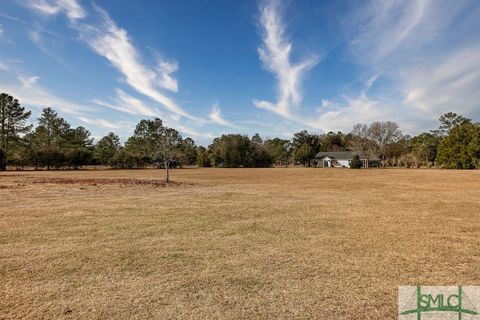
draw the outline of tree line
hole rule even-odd
[[[343,151],[353,151],[357,154],[376,156],[380,160],[381,166],[428,167],[436,166],[445,168],[468,169],[478,168],[480,159],[480,124],[455,113],[450,112],[440,117],[440,124],[437,129],[414,136],[404,135],[397,124],[391,121],[375,122],[368,124],[355,124],[350,133],[332,132],[321,134],[312,133],[305,130],[295,133],[292,139],[271,138],[263,139],[258,133],[250,137],[239,134],[226,134],[214,139],[208,147],[197,146],[192,138],[183,138],[177,130],[166,127],[160,118],[140,120],[132,134],[123,145],[118,135],[111,132],[95,143],[89,131],[81,126],[74,128],[53,109],[49,107],[43,109],[36,126],[28,123],[31,113],[21,106],[18,100],[3,92],[0,96],[0,170],[6,170],[7,165],[20,170],[26,167],[38,169],[77,169],[86,165],[103,165],[115,168],[137,168],[156,167],[166,169],[168,179],[169,168],[187,165],[197,165],[201,167],[263,167],[297,165],[306,166],[316,166],[318,161],[315,157],[318,152]]]

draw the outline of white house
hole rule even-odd
[[[317,161],[317,167],[344,167],[349,168],[352,159],[357,153],[350,151],[341,151],[337,152],[319,152],[315,157]],[[362,167],[366,168],[371,167],[378,167],[379,161],[378,157],[374,155],[364,156],[366,155],[359,155],[362,162]]]

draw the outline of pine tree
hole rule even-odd
[[[6,170],[7,161],[12,145],[20,140],[22,136],[21,135],[26,133],[31,130],[32,125],[27,125],[27,120],[31,114],[30,110],[26,112],[24,107],[21,106],[18,100],[5,93],[1,93],[0,96],[0,170]]]

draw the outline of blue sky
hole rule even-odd
[[[452,110],[480,121],[480,2],[476,0],[321,1],[307,0],[218,1],[102,0],[5,0],[0,3],[0,89],[13,95],[37,117],[43,105],[53,107],[72,124],[85,126],[98,138],[113,130],[124,139],[131,134],[136,123],[142,118],[156,117],[202,144],[208,144],[214,136],[234,132],[252,135],[257,132],[263,136],[290,138],[294,132],[304,129],[318,133],[339,130],[347,133],[355,123],[366,123],[377,120],[392,120],[398,122],[405,133],[413,134],[436,127],[438,116]]]

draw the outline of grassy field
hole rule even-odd
[[[480,171],[376,169],[371,170],[278,168],[274,169],[190,169],[174,170],[171,177],[180,184],[165,187],[150,179],[162,179],[164,172],[156,170],[0,173],[0,319],[147,319],[396,319],[397,286],[402,285],[426,284],[433,285],[480,284]]]

